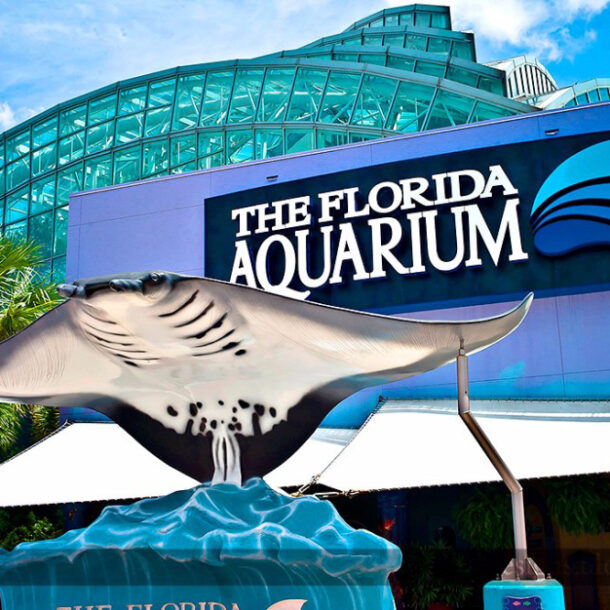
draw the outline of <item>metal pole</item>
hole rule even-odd
[[[528,569],[527,545],[523,490],[519,482],[514,476],[474,417],[470,410],[468,364],[468,359],[462,346],[457,359],[458,411],[460,416],[508,488],[511,494],[515,552],[515,570],[517,579],[528,579]]]

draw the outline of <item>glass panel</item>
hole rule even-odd
[[[268,69],[266,75],[260,105],[258,111],[258,121],[267,122],[273,122],[282,121],[285,115],[295,73],[295,69]]]
[[[362,40],[360,34],[355,37],[349,38],[342,41],[342,44],[348,46],[355,46],[360,45],[362,44]]]
[[[482,76],[481,76],[478,84],[478,88],[499,95],[504,96],[504,90],[502,82],[500,79]]]
[[[57,137],[58,117],[55,116],[50,119],[34,126],[32,132],[33,147],[34,149],[45,145],[55,141]]]
[[[449,55],[451,48],[451,41],[446,39],[431,37],[430,36],[428,46],[428,52],[433,53],[444,55]]]
[[[5,153],[4,144],[2,143],[0,143],[0,167],[2,167],[4,165],[5,161],[5,156],[4,151]]]
[[[431,27],[436,28],[445,29],[449,29],[449,20],[448,15],[441,13],[432,13],[431,18]]]
[[[426,12],[419,12],[419,11],[415,13],[415,25],[421,27],[430,27],[430,14]]]
[[[599,93],[597,89],[592,90],[588,92],[590,102],[597,102],[601,101],[601,99]]]
[[[158,140],[160,141],[146,142],[143,147],[143,169],[142,174],[144,177],[148,177],[157,174],[162,171],[167,170],[169,166],[169,144],[167,140]]]
[[[53,208],[55,201],[55,186],[56,178],[54,174],[52,176],[39,180],[33,183],[31,189],[31,196],[30,213],[33,214],[46,211],[49,209]]]
[[[208,169],[219,166],[224,165],[224,151],[219,153],[215,154],[199,159],[198,164],[198,169]]]
[[[386,15],[385,18],[385,26],[397,26],[398,24],[398,14],[394,14],[392,15]]]
[[[437,94],[427,122],[426,129],[432,129],[463,124],[467,122],[473,106],[474,101],[470,98],[454,94],[440,90]]]
[[[286,154],[302,152],[314,149],[314,132],[310,129],[305,130],[291,129],[286,129],[285,144]]]
[[[585,105],[589,103],[586,94],[576,95],[575,100],[577,105]]]
[[[288,113],[287,120],[292,121],[315,121],[318,111],[323,90],[328,72],[321,70],[299,69],[295,80],[294,89],[292,96]]]
[[[112,94],[107,96],[93,100],[89,104],[88,124],[91,125],[100,122],[102,122],[115,116],[117,101],[117,94]]]
[[[330,123],[339,123],[346,124],[349,122],[353,104],[357,94],[360,81],[360,75],[356,74],[337,72],[331,72],[323,99],[319,117],[319,121]]]
[[[377,65],[385,65],[386,59],[386,55],[380,53],[378,54],[361,54],[359,60],[362,63],[367,63]]]
[[[11,223],[26,218],[28,212],[29,192],[29,188],[26,187],[6,197],[5,223]]]
[[[470,121],[471,123],[491,119],[496,119],[514,115],[513,111],[503,108],[501,108],[488,104],[479,101],[476,106]]]
[[[0,168],[0,196],[2,196],[5,192],[5,172],[4,168]],[[0,223],[2,219],[2,211],[3,207],[0,207]]]
[[[111,154],[106,154],[106,155],[85,161],[84,180],[84,189],[87,190],[109,186],[112,184],[112,161]]]
[[[370,27],[383,27],[383,22],[384,24],[383,18],[378,18],[370,23]]]
[[[172,138],[171,143],[171,165],[174,167],[187,163],[196,159],[197,154],[196,149],[196,134],[193,134],[185,136]]]
[[[365,46],[378,46],[382,44],[382,36],[378,34],[364,34],[362,40],[362,44]]]
[[[30,175],[30,164],[29,157],[26,156],[14,162],[6,167],[6,189],[9,190],[18,186],[28,180]]]
[[[106,149],[112,146],[114,133],[114,124],[113,120],[97,126],[92,127],[87,130],[87,142],[86,146],[87,154],[92,154]]]
[[[317,148],[323,148],[337,146],[342,145],[348,143],[348,132],[317,131]]]
[[[178,130],[190,128],[197,125],[205,78],[205,74],[199,75],[186,76],[179,78],[177,88],[176,99],[173,122],[173,129]]]
[[[607,88],[601,88],[600,91],[600,96],[602,100],[610,100],[610,90]]]
[[[13,161],[30,152],[30,134],[29,130],[20,133],[6,140],[6,152],[7,162]]]
[[[387,35],[384,37],[383,44],[386,46],[391,46],[404,47],[404,35],[400,34],[393,34],[391,35]]]
[[[139,86],[119,91],[118,110],[119,115],[126,114],[144,109],[146,101],[146,85]]]
[[[248,122],[254,119],[256,108],[260,94],[263,74],[263,69],[241,69],[237,71],[235,84],[233,92],[228,121],[230,123]]]
[[[409,71],[414,71],[415,61],[414,59],[389,55],[387,63],[388,67]]]
[[[474,72],[453,66],[449,65],[447,73],[447,79],[462,83],[473,87],[477,87],[478,81],[478,74]]]
[[[426,36],[420,36],[412,34],[406,34],[405,48],[421,50],[426,50],[427,40]]]
[[[174,94],[176,86],[176,79],[172,78],[167,80],[152,82],[150,85],[149,90],[148,107],[157,107],[172,103],[174,99]]]
[[[249,129],[244,131],[232,131],[227,133],[227,163],[237,163],[247,161],[253,159],[253,138],[252,133]]]
[[[178,174],[187,172],[194,171],[197,169],[197,165],[196,161],[192,161],[181,166],[172,168],[171,171],[172,174]]]
[[[199,134],[198,150],[198,154],[200,158],[199,165],[199,169],[206,169],[224,164],[223,132],[205,132]]]
[[[145,137],[148,137],[167,134],[170,130],[171,106],[168,107],[151,110],[146,113]]]
[[[60,112],[60,136],[63,136],[71,134],[84,128],[86,120],[86,105],[83,105],[67,110]]]
[[[82,157],[84,149],[84,131],[59,141],[59,164],[63,165]]]
[[[52,281],[58,283],[65,281],[66,271],[66,257],[61,257],[53,260],[53,266]]]
[[[421,73],[436,77],[443,77],[445,72],[446,64],[440,64],[426,61],[418,60],[416,63],[415,72]]]
[[[474,61],[474,54],[473,47],[471,43],[467,41],[453,41],[452,50],[452,55],[456,57],[469,60]]]
[[[26,238],[27,234],[27,220],[22,221],[5,227],[4,232],[5,235],[15,240],[21,240]]]
[[[140,147],[137,146],[115,153],[114,162],[114,183],[118,184],[126,182],[138,180],[140,177]]]
[[[84,190],[83,189],[83,175],[82,164],[77,165],[79,166],[68,168],[58,173],[57,188],[56,205],[60,206],[68,203],[70,193]]]
[[[352,124],[382,128],[384,127],[390,108],[397,85],[397,81],[392,79],[370,75],[365,75],[352,118]]]
[[[32,155],[32,176],[36,176],[45,172],[56,168],[56,161],[57,147],[56,142],[50,145],[35,151]]]
[[[222,124],[225,120],[233,82],[234,72],[232,71],[212,72],[208,74],[200,121],[200,126]]]
[[[350,133],[349,137],[350,143],[356,143],[370,140],[374,139],[378,139],[380,137],[379,135],[365,134],[354,133]]]
[[[400,25],[413,25],[414,23],[414,13],[412,12],[408,12],[400,15]]]
[[[358,62],[359,57],[357,53],[352,54],[344,53],[335,53],[333,58],[337,61],[346,61]]]
[[[144,113],[144,112],[121,118],[116,121],[116,137],[117,145],[130,142],[137,139],[141,138],[143,125]]]
[[[402,82],[399,87],[386,128],[389,129],[402,132],[416,132],[422,129],[427,110],[434,91],[433,87]]]
[[[268,130],[264,130],[255,130],[255,158],[260,159],[275,157],[283,154],[283,141],[282,132],[280,129]]]
[[[63,255],[66,253],[67,241],[68,215],[68,207],[64,207],[55,210],[55,223],[54,238],[53,253],[56,257],[58,255]]]
[[[29,239],[33,240],[39,247],[38,254],[43,258],[50,258],[52,249],[51,246],[51,236],[53,232],[53,227],[54,211],[49,212],[33,216],[29,219]]]

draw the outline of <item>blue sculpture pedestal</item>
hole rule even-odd
[[[553,579],[522,581],[499,580],[490,582],[485,585],[483,591],[485,610],[565,610],[565,605],[563,588],[559,582]]]
[[[393,544],[364,530],[354,530],[343,521],[331,503],[310,497],[294,498],[277,493],[259,479],[252,479],[242,488],[227,484],[199,487],[162,498],[106,508],[92,526],[70,532],[55,540],[19,545],[13,552],[0,555],[0,595],[3,610],[43,609],[48,610],[266,610],[270,608],[333,610],[341,609],[392,610],[394,605],[387,577],[401,565],[401,552]]]

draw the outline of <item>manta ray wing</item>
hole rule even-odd
[[[38,402],[46,405],[91,407],[107,414],[154,454],[181,471],[201,481],[234,481],[266,474],[287,459],[306,440],[338,401],[362,388],[404,378],[442,366],[455,358],[461,344],[469,354],[491,345],[519,327],[531,303],[531,294],[516,308],[498,317],[470,322],[429,322],[368,314],[295,300],[239,285],[160,272],[153,272],[83,280],[62,288],[72,298],[11,339],[0,345],[0,395],[13,402]]]

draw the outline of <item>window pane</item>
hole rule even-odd
[[[432,13],[431,20],[431,27],[436,28],[445,29],[449,29],[449,24],[448,15],[440,13]]]
[[[422,129],[427,110],[434,91],[432,87],[403,82],[400,84],[387,125],[387,129],[403,132],[416,132]]]
[[[159,81],[151,83],[149,89],[148,107],[157,107],[172,103],[174,99],[174,95],[176,84],[176,79],[172,78],[167,80]]]
[[[33,127],[32,132],[33,147],[34,149],[45,145],[55,141],[57,137],[58,117],[54,116],[46,121],[38,124]]]
[[[6,197],[5,223],[11,223],[26,218],[28,212],[29,194],[29,188],[26,187]]]
[[[415,61],[414,59],[403,57],[389,55],[387,63],[388,67],[409,71],[414,71]]]
[[[299,69],[295,80],[294,89],[291,100],[287,120],[292,121],[315,121],[318,111],[323,90],[328,72],[320,70]]]
[[[378,34],[374,34],[370,35],[368,34],[364,34],[362,40],[362,45],[367,46],[378,46],[382,44],[382,35]]]
[[[201,169],[206,169],[224,164],[224,153],[223,136],[222,132],[207,132],[199,134],[198,150],[198,154],[200,158],[198,167]]]
[[[286,130],[285,144],[286,154],[302,152],[314,149],[314,132],[310,129],[305,130],[291,129]]]
[[[138,111],[144,109],[146,100],[146,85],[142,85],[140,86],[122,90],[119,93],[118,105],[119,105],[118,111],[119,115]]]
[[[392,15],[386,15],[385,20],[385,26],[397,26],[398,24],[398,14],[394,14]]]
[[[501,108],[488,104],[478,102],[471,118],[470,123],[491,119],[503,118],[509,116],[511,116],[515,113],[505,108]]]
[[[383,44],[386,46],[391,46],[404,47],[404,35],[400,34],[393,34],[391,35],[387,35],[384,37]]]
[[[168,107],[151,110],[146,113],[145,136],[148,137],[167,134],[170,130],[171,106]]]
[[[352,119],[353,124],[383,128],[386,122],[392,101],[397,85],[397,81],[387,78],[369,75],[365,75],[360,93],[357,100]]]
[[[181,166],[172,168],[171,171],[172,174],[176,174],[194,171],[197,169],[197,165],[196,161],[192,161]]]
[[[428,52],[444,55],[449,55],[451,48],[451,41],[446,39],[431,37],[428,44]]]
[[[261,101],[258,111],[258,121],[269,122],[282,121],[285,115],[292,85],[295,73],[295,69],[268,69],[266,74]]]
[[[610,100],[610,90],[607,88],[601,88],[600,91],[600,95],[602,100]]]
[[[29,238],[35,242],[39,247],[38,254],[43,258],[49,258],[52,253],[52,245],[50,237],[53,233],[53,227],[54,211],[49,212],[33,216],[29,219]]]
[[[374,139],[378,139],[380,136],[376,135],[355,133],[350,133],[349,138],[350,143],[354,143],[366,141]]]
[[[31,189],[31,196],[30,213],[35,214],[53,208],[55,201],[55,185],[56,179],[54,174],[52,176],[39,180],[33,183]]]
[[[174,108],[173,129],[178,130],[190,128],[196,126],[198,121],[200,107],[205,79],[205,75],[194,75],[179,78],[177,88],[175,110]]]
[[[59,147],[59,164],[63,165],[82,157],[84,148],[84,131],[64,139],[60,140]]]
[[[30,175],[30,164],[29,157],[26,156],[8,165],[6,169],[6,189],[9,190],[18,186],[28,180]]]
[[[63,111],[60,114],[60,136],[63,136],[71,134],[84,128],[86,120],[86,105],[82,105],[72,109]]]
[[[5,227],[4,232],[5,235],[15,240],[24,240],[27,236],[27,220],[22,221]]]
[[[55,210],[55,222],[54,237],[53,254],[56,256],[66,254],[68,219],[68,207],[64,207]]]
[[[112,161],[111,154],[107,154],[103,156],[88,160],[85,163],[84,178],[84,189],[87,190],[109,186],[112,184]]]
[[[13,161],[30,152],[30,136],[29,129],[12,137],[6,141],[6,152],[7,162]]]
[[[357,53],[350,54],[346,53],[335,53],[333,58],[337,61],[344,61],[348,62],[350,61],[354,62],[358,62],[359,56]]]
[[[400,15],[400,25],[414,25],[414,13],[412,12],[408,12]]]
[[[318,131],[317,134],[317,148],[323,148],[342,145],[348,143],[348,136],[347,132]]]
[[[58,283],[65,281],[66,271],[66,257],[61,257],[53,260],[53,266],[52,281]]]
[[[255,130],[255,159],[263,159],[278,156],[283,154],[283,143],[282,132],[280,129],[266,130]]]
[[[5,160],[5,154],[4,144],[2,143],[0,143],[0,167],[4,166]]]
[[[127,143],[137,139],[141,138],[144,115],[144,113],[140,113],[121,118],[116,121],[116,138],[117,144]]]
[[[426,129],[432,129],[463,124],[467,122],[474,103],[472,99],[462,96],[456,95],[442,90],[438,92],[428,119]]]
[[[456,57],[469,60],[474,61],[474,56],[473,47],[470,42],[464,41],[453,41],[452,50],[452,55]]]
[[[50,170],[55,169],[56,165],[57,145],[55,143],[35,151],[32,155],[32,176],[36,176]]]
[[[2,196],[5,192],[5,172],[4,168],[0,168],[0,196]],[[2,218],[2,214],[3,206],[0,210],[0,222]],[[0,204],[2,203],[4,202],[0,202]]]
[[[446,65],[433,62],[418,60],[416,64],[415,72],[421,73],[436,77],[443,77],[445,72]]]
[[[422,27],[430,27],[430,14],[426,12],[421,12],[417,11],[415,14],[415,25]]]
[[[92,127],[87,130],[87,144],[86,146],[87,154],[91,154],[102,151],[112,146],[114,133],[114,124],[113,120],[97,126]]]
[[[361,54],[359,60],[360,62],[365,63],[379,65],[385,65],[386,61],[386,57],[385,54],[378,53],[380,54]]]
[[[473,87],[477,87],[478,81],[478,74],[474,72],[453,66],[448,66],[447,79],[453,80]]]
[[[171,165],[174,167],[187,163],[196,159],[196,134],[185,136],[172,138],[171,143]]]
[[[228,122],[231,123],[248,122],[254,119],[256,109],[261,89],[263,74],[263,69],[241,69],[237,71],[235,84],[233,92]]]
[[[331,72],[323,99],[319,117],[319,121],[330,123],[340,123],[345,124],[349,122],[350,117],[353,104],[357,94],[360,81],[360,75],[356,74],[336,72]]]
[[[60,206],[65,205],[69,202],[69,194],[73,192],[82,191],[83,189],[83,177],[82,164],[77,165],[79,166],[69,168],[58,173],[56,205]]]
[[[493,78],[489,77],[481,76],[478,84],[478,88],[495,94],[504,96],[504,89],[501,80],[497,78]]]
[[[594,89],[588,92],[590,101],[593,102],[597,102],[601,101],[601,99],[599,93],[597,89]]]
[[[233,82],[234,72],[232,71],[212,72],[208,74],[200,121],[201,126],[221,124],[225,121]]]
[[[425,36],[421,36],[412,34],[406,34],[405,48],[409,49],[426,50],[427,43],[427,39]]]
[[[88,124],[91,125],[100,122],[102,122],[115,116],[117,101],[117,94],[112,94],[107,96],[93,100],[89,104]]]
[[[157,174],[162,171],[167,170],[169,166],[169,147],[167,139],[145,143],[143,147],[143,163],[142,174],[144,177],[148,177]]]
[[[137,180],[140,178],[140,147],[137,146],[115,153],[114,164],[114,183],[117,184]]]
[[[227,133],[227,163],[237,163],[247,161],[253,159],[253,138],[251,130],[245,131],[232,131]]]

